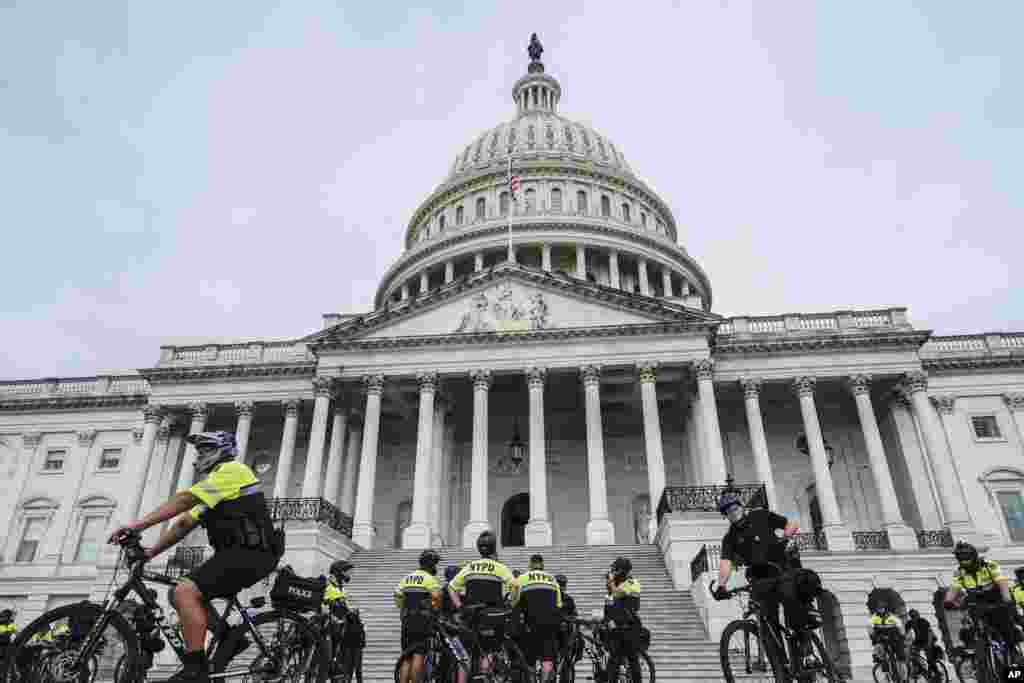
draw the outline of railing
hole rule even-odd
[[[718,499],[726,492],[735,493],[745,507],[766,507],[766,489],[763,483],[735,485],[728,480],[725,486],[669,486],[664,489],[658,505],[657,514],[659,526],[665,513],[702,511],[700,512],[718,512]]]
[[[810,532],[804,532],[796,534],[795,538],[797,547],[801,552],[809,550],[827,551],[827,540],[824,531],[814,531]]]
[[[860,550],[886,550],[891,549],[890,540],[887,531],[882,530],[880,531],[853,531],[852,535],[855,549]]]
[[[122,375],[120,376],[103,376],[79,378],[48,378],[36,380],[20,380],[0,383],[0,399],[7,398],[18,399],[25,398],[60,397],[64,396],[71,397],[116,394],[148,394],[150,390],[148,382],[137,375]]]
[[[746,316],[730,318],[718,327],[718,335],[748,334],[753,335],[781,335],[794,332],[842,331],[877,328],[912,329],[906,318],[906,308],[895,308],[869,311],[845,311],[821,313],[775,315],[771,316]]]
[[[920,354],[924,358],[940,358],[950,356],[972,356],[977,357],[995,355],[1011,355],[1024,351],[1024,333],[993,333],[989,334],[932,337],[921,348]]]
[[[916,530],[918,545],[921,549],[934,548],[944,548],[953,547],[954,544],[952,534],[949,529],[942,529],[938,530]]]
[[[165,570],[165,574],[171,578],[176,579],[185,575],[203,563],[205,557],[206,549],[204,546],[195,546],[191,547],[181,547],[177,548],[174,555],[168,560]]]
[[[223,365],[246,363],[270,363],[310,361],[314,359],[305,342],[292,340],[280,342],[255,342],[231,344],[215,344],[199,346],[162,346],[159,366],[200,364]]]
[[[709,571],[709,561],[707,549],[707,545],[702,545],[700,549],[691,561],[690,566],[690,575],[691,581],[695,581],[700,576]]]
[[[299,521],[316,521],[329,527],[347,537],[351,537],[353,521],[351,516],[340,511],[336,506],[321,498],[275,498],[268,501],[268,509],[271,519],[276,522]]]

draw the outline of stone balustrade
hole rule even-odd
[[[905,307],[864,311],[840,311],[827,313],[793,314],[766,316],[749,316],[735,317],[728,319],[719,326],[717,334],[742,336],[751,335],[786,335],[794,333],[802,334],[818,332],[842,332],[888,328],[904,330],[913,329],[907,319]]]
[[[920,354],[925,359],[934,358],[1004,356],[1024,354],[1024,333],[991,333],[987,334],[946,336],[933,336],[921,347]]]
[[[80,378],[47,378],[35,380],[19,380],[0,383],[0,400],[10,399],[12,400],[23,399],[108,395],[144,395],[150,393],[149,383],[139,375],[124,375],[102,376]]]
[[[291,340],[280,342],[260,342],[180,346],[171,345],[161,346],[161,354],[157,367],[173,367],[195,365],[217,365],[306,362],[315,360],[305,342]]]

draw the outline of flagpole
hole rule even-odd
[[[508,152],[508,185],[510,198],[508,216],[508,235],[507,258],[509,262],[513,262],[512,229],[512,209],[515,196],[512,186],[512,147],[510,146]]]

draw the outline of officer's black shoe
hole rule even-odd
[[[209,683],[209,666],[206,657],[205,649],[200,651],[186,652],[182,658],[183,664],[183,668],[168,680],[167,683]]]

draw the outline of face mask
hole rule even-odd
[[[745,512],[742,506],[737,505],[730,508],[727,512],[727,518],[732,524],[736,524],[745,518]]]

